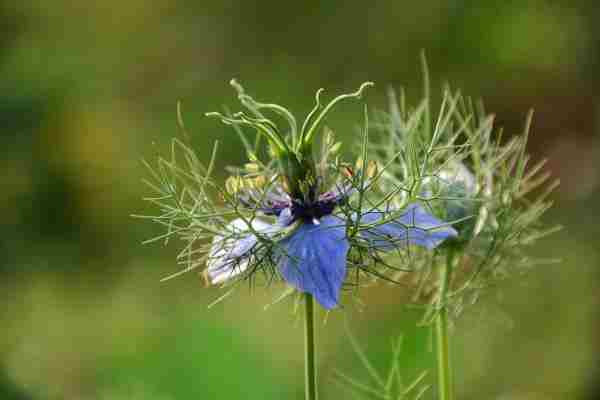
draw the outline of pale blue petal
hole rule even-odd
[[[281,210],[277,220],[277,222],[280,226],[285,227],[289,225],[294,221],[294,217],[291,210],[291,207],[288,207]]]
[[[250,229],[245,221],[241,219],[237,219],[229,223],[223,235],[214,235],[211,248],[207,264],[206,274],[210,282],[214,284],[219,284],[232,279],[246,270],[248,263],[248,259],[249,255],[259,240]],[[251,225],[254,231],[268,235],[275,233],[281,228],[258,220],[253,220]]]
[[[338,304],[340,291],[346,275],[346,259],[349,248],[349,244],[345,236],[345,225],[343,221],[333,216],[327,216],[320,219],[320,224],[304,223],[298,227],[296,231],[287,238],[280,242],[281,248],[280,259],[278,264],[283,278],[291,285],[301,292],[309,292],[326,309],[334,308]]]
[[[456,230],[451,227],[446,223],[429,214],[421,205],[415,203],[408,206],[403,214],[389,222],[361,231],[361,236],[365,239],[374,247],[379,250],[386,251],[391,251],[405,246],[410,244],[432,249],[438,246],[446,239],[457,236]],[[362,216],[361,224],[371,224],[376,222],[389,215],[382,212],[373,211]]]

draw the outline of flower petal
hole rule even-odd
[[[285,227],[290,225],[294,220],[294,216],[292,213],[291,207],[288,207],[281,210],[278,216],[277,222],[279,226]]]
[[[338,303],[340,290],[346,276],[346,258],[349,248],[349,244],[345,236],[345,225],[343,221],[333,216],[328,216],[320,219],[320,224],[304,223],[299,226],[295,232],[280,242],[284,254],[280,254],[279,266],[281,274],[286,281],[300,291],[312,294],[319,303],[326,309],[334,308]]]
[[[219,284],[231,279],[245,271],[248,265],[247,255],[257,243],[257,237],[249,230],[246,222],[240,218],[233,221],[227,225],[227,230],[233,234],[227,235],[214,235],[212,245],[207,264],[206,275],[211,284]],[[267,233],[276,229],[273,225],[268,224],[259,220],[253,220],[251,224],[253,229],[258,232]]]
[[[456,230],[449,226],[444,222],[427,213],[421,205],[414,203],[407,207],[406,211],[395,220],[361,231],[361,236],[368,241],[374,247],[379,250],[386,251],[391,251],[405,246],[409,244],[417,245],[429,249],[433,249],[443,242],[446,238],[458,236]],[[362,216],[361,224],[371,224],[383,219],[385,215],[383,212],[373,211]]]

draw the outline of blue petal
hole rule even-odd
[[[296,231],[287,238],[281,241],[282,251],[279,262],[280,271],[284,279],[298,290],[312,294],[319,303],[326,309],[334,308],[338,304],[340,291],[346,275],[346,259],[349,248],[349,244],[345,236],[345,225],[343,221],[333,216],[326,216],[320,220],[320,224],[304,223],[298,227]]]
[[[448,238],[457,236],[456,230],[451,227],[446,223],[436,218],[425,211],[421,205],[415,203],[408,206],[405,212],[397,218],[389,222],[361,231],[361,236],[372,244],[371,245],[379,250],[386,251],[394,250],[405,246],[409,244],[417,245],[428,249],[432,249],[436,247]],[[371,224],[380,220],[386,216],[383,212],[376,212],[365,213],[361,220],[361,224]]]

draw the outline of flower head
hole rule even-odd
[[[558,182],[549,182],[549,173],[540,173],[543,161],[528,168],[529,160],[526,149],[531,113],[528,117],[524,134],[515,134],[508,138],[502,136],[494,127],[494,117],[485,113],[482,106],[476,109],[472,101],[458,93],[445,88],[438,115],[434,115],[427,95],[416,108],[408,108],[404,98],[398,100],[394,92],[390,92],[389,112],[381,114],[375,126],[379,134],[378,141],[372,144],[373,154],[372,159],[383,165],[389,165],[382,177],[386,186],[398,187],[405,197],[417,190],[419,202],[445,221],[449,221],[458,234],[444,244],[443,251],[431,252],[417,259],[409,271],[392,272],[390,277],[395,280],[401,280],[413,289],[411,300],[429,305],[427,316],[436,315],[442,303],[457,314],[465,304],[473,303],[484,289],[500,279],[520,274],[525,269],[535,264],[555,261],[529,258],[524,247],[555,231],[558,227],[544,228],[539,218],[551,205],[547,198]],[[443,270],[449,256],[453,261],[450,293],[440,302],[433,301],[441,289],[435,272]]]
[[[211,284],[225,284],[253,278],[263,271],[269,278],[280,277],[299,292],[310,293],[327,310],[339,305],[341,291],[349,267],[372,273],[377,265],[392,268],[384,262],[385,253],[399,252],[414,245],[430,250],[457,234],[453,227],[432,215],[430,210],[418,202],[414,193],[400,201],[395,188],[384,190],[379,186],[384,169],[379,170],[376,163],[368,160],[368,125],[363,132],[363,151],[355,168],[343,162],[338,155],[340,146],[329,131],[321,141],[321,151],[315,154],[318,133],[325,116],[343,99],[358,98],[371,83],[365,83],[354,93],[340,95],[323,107],[320,100],[322,90],[317,91],[316,104],[299,129],[291,112],[279,105],[258,102],[246,94],[240,83],[232,81],[240,100],[250,112],[230,115],[207,113],[236,128],[245,146],[250,162],[241,168],[234,168],[223,190],[209,178],[211,168],[202,167],[195,170],[206,172],[193,177],[203,185],[192,193],[185,186],[183,190],[192,200],[191,207],[184,207],[186,196],[178,195],[178,205],[170,209],[185,209],[188,219],[183,216],[180,220],[170,213],[170,221],[185,222],[179,233],[189,241],[188,248],[180,257],[191,259],[188,270],[206,261],[205,275]],[[266,117],[265,112],[275,113],[285,118],[289,126],[283,129]],[[216,191],[224,202],[218,206],[208,199],[209,188]],[[249,128],[257,133],[252,146],[245,130]],[[268,147],[270,158],[259,157],[263,143]],[[195,248],[199,239],[209,239],[210,243],[199,250]],[[205,256],[199,260],[192,256],[199,253]],[[171,192],[168,200],[174,200]],[[177,173],[182,170],[170,168]]]

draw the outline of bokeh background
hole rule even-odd
[[[370,105],[384,107],[386,86],[404,86],[414,102],[420,93],[419,51],[426,49],[435,91],[446,81],[483,101],[509,133],[520,131],[528,108],[536,110],[529,150],[535,159],[550,157],[549,169],[563,181],[546,222],[564,224],[565,230],[532,248],[532,253],[565,260],[561,264],[542,267],[491,292],[454,324],[456,376],[460,399],[593,399],[600,393],[600,269],[600,144],[600,6],[596,0],[446,0],[351,2],[326,2],[143,0],[84,2],[61,0],[0,1],[0,165],[2,188],[0,192],[0,398],[9,400],[46,399],[302,399],[302,329],[288,302],[262,310],[279,291],[242,291],[210,310],[207,305],[221,294],[218,289],[204,287],[194,272],[162,285],[158,279],[175,271],[176,242],[166,247],[139,244],[161,230],[129,215],[151,211],[141,199],[147,192],[141,181],[147,174],[140,160],[166,153],[170,139],[177,135],[176,102],[182,100],[184,118],[199,156],[206,157],[215,138],[223,142],[218,168],[243,161],[243,154],[234,134],[202,114],[225,106],[238,107],[228,79],[236,76],[256,97],[283,103],[302,115],[311,108],[315,89],[325,86],[330,94],[353,89],[366,79],[378,84],[369,94]],[[363,291],[364,311],[348,310],[332,314],[319,329],[321,390],[324,399],[352,398],[331,380],[334,369],[367,380],[365,371],[353,355],[343,328],[345,318],[377,368],[385,371],[390,360],[391,342],[402,333],[405,339],[401,360],[407,381],[433,362],[428,329],[413,327],[419,313],[402,306],[396,287]],[[345,104],[328,122],[337,134],[349,140],[362,112],[359,105]]]

